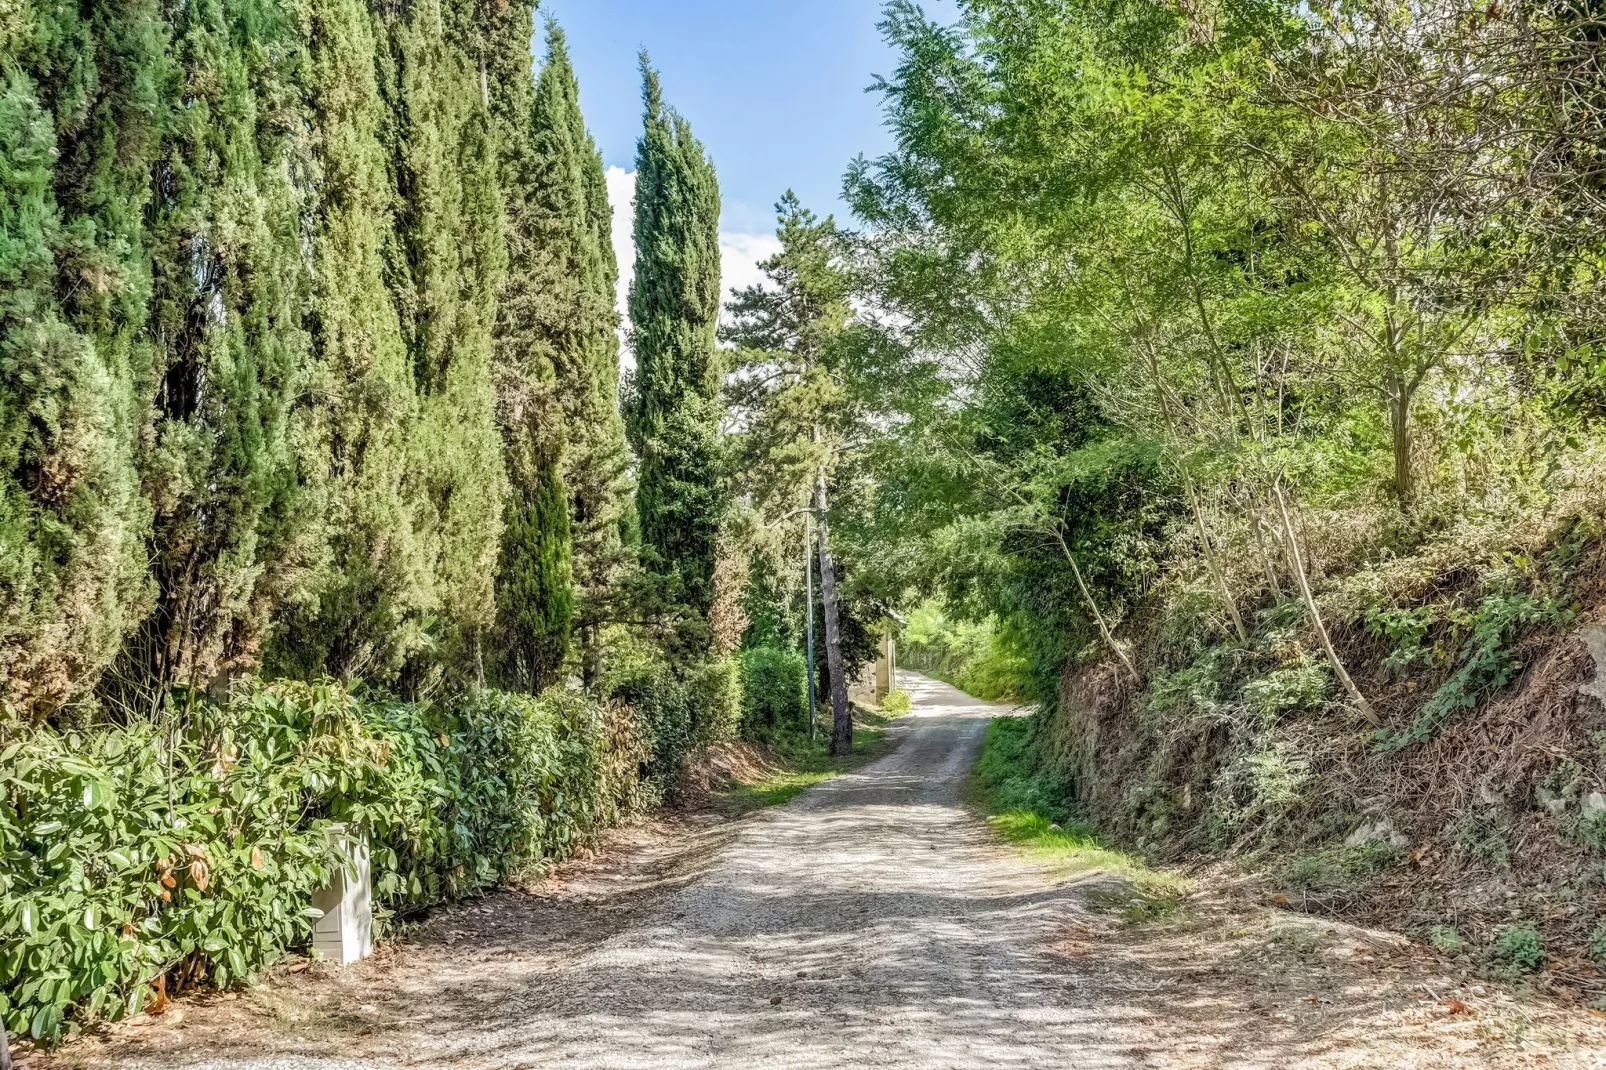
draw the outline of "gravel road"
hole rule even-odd
[[[1179,1068],[1601,1066],[1602,1033],[1587,1017],[1493,997],[1448,1019],[1440,1005],[1453,984],[1400,939],[1258,909],[1200,910],[1159,930],[1132,930],[1088,909],[1086,891],[1104,876],[1049,874],[996,843],[961,795],[990,719],[1005,711],[923,678],[908,676],[915,711],[893,725],[896,747],[880,761],[743,821],[659,837],[674,853],[629,863],[648,880],[630,894],[596,894],[597,880],[559,881],[571,898],[505,895],[443,915],[413,944],[355,970],[285,979],[235,1000],[191,1007],[187,1022],[124,1031],[69,1053],[64,1066],[207,1070],[359,1070],[367,1067],[572,1068],[576,1070],[667,1070],[673,1068],[968,1070]]]

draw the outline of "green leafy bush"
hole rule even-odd
[[[671,799],[676,792],[687,755],[696,747],[734,738],[741,722],[742,688],[738,662],[735,658],[714,659],[677,670],[652,654],[641,652],[618,669],[607,688],[613,699],[632,709],[645,734],[643,766],[652,791]]]
[[[806,658],[796,653],[771,647],[758,647],[741,652],[739,658],[742,690],[741,713],[741,733],[748,739],[766,740],[783,731],[801,731],[807,729]]]
[[[739,661],[734,657],[719,657],[693,665],[686,673],[691,700],[691,730],[693,743],[700,746],[732,740],[737,737],[741,721],[743,693]]]
[[[1277,670],[1262,678],[1250,681],[1243,689],[1244,699],[1265,718],[1273,719],[1292,713],[1319,709],[1326,702],[1331,676],[1326,667],[1314,661],[1307,661],[1299,666]]]
[[[376,894],[385,912],[414,909],[484,889],[533,864],[567,855],[588,833],[642,802],[634,774],[646,750],[639,739],[609,727],[620,716],[578,693],[551,691],[537,698],[487,692],[454,711],[380,698],[328,683],[258,686],[224,707],[182,698],[170,729],[143,722],[82,732],[0,721],[7,744],[0,752],[0,1017],[11,1030],[51,1042],[86,1022],[138,1012],[160,976],[180,986],[223,985],[256,972],[308,937],[315,916],[306,905],[330,875],[328,825],[339,820],[365,830],[372,844]]]
[[[1069,785],[1059,778],[1037,767],[1031,743],[1032,720],[1024,717],[1000,717],[990,722],[986,742],[973,773],[977,786],[986,800],[988,810],[995,813],[1019,812],[1040,815],[1045,821],[1067,824],[1073,815],[1074,800]]]
[[[1496,592],[1485,596],[1474,611],[1456,610],[1446,615],[1454,638],[1465,635],[1455,657],[1456,669],[1427,701],[1409,727],[1400,731],[1381,729],[1374,739],[1383,749],[1396,750],[1431,739],[1441,726],[1461,711],[1478,706],[1488,695],[1511,682],[1524,666],[1511,644],[1534,628],[1564,625],[1576,617],[1577,609],[1556,600],[1525,593]],[[1425,656],[1424,640],[1433,618],[1378,610],[1371,614],[1373,630],[1400,643],[1389,664],[1401,667]]]
[[[1456,929],[1452,926],[1436,925],[1430,931],[1428,939],[1429,945],[1442,954],[1453,956],[1462,954],[1465,950],[1465,942]]]
[[[882,701],[880,705],[883,712],[897,714],[908,713],[912,707],[910,694],[902,689],[896,689],[889,692]]]
[[[1498,971],[1532,972],[1541,968],[1548,958],[1543,938],[1536,925],[1530,921],[1505,927],[1490,948],[1489,955],[1492,963]]]

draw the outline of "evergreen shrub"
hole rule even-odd
[[[553,690],[537,698],[488,692],[453,710],[365,695],[362,691],[326,683],[257,686],[226,705],[180,700],[166,725],[146,723],[79,731],[28,725],[14,716],[0,725],[0,870],[0,1016],[9,1030],[51,1042],[91,1021],[139,1012],[162,977],[170,988],[216,985],[251,976],[311,935],[311,895],[331,876],[328,825],[340,820],[369,835],[381,918],[480,891],[545,860],[565,857],[588,834],[643,802],[634,777],[641,755],[621,754],[617,715],[580,693]]]
[[[747,739],[768,740],[781,731],[804,731],[807,727],[806,658],[794,652],[771,647],[755,647],[739,654],[742,693],[741,700],[741,734]]]

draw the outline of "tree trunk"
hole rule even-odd
[[[1279,485],[1274,485],[1274,492],[1288,543],[1290,562],[1306,608],[1333,673],[1364,719],[1371,726],[1377,726],[1381,723],[1375,712],[1353,681],[1335,649],[1321,617],[1308,581],[1285,498]]]
[[[1391,377],[1388,393],[1388,399],[1395,473],[1394,478],[1394,489],[1401,509],[1407,511],[1412,507],[1414,490],[1412,477],[1410,429],[1409,425],[1410,391],[1404,381],[1396,375]]]
[[[820,468],[816,473],[815,504],[817,515],[818,549],[827,659],[833,710],[833,726],[830,753],[835,756],[852,754],[852,721],[842,655],[835,572],[830,550],[827,518],[828,500],[824,469]]]

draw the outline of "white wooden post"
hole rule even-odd
[[[314,895],[312,906],[324,913],[315,927],[313,946],[327,960],[340,965],[347,965],[372,955],[372,895],[370,850],[366,838],[352,832],[343,824],[334,824],[329,830],[337,864],[328,886]]]

